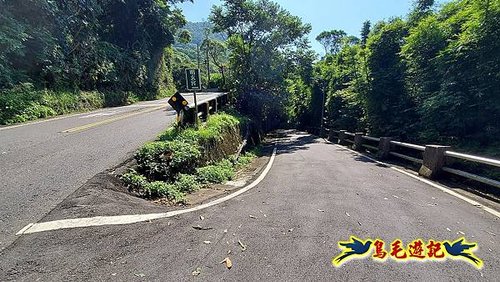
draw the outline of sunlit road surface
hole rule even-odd
[[[12,243],[16,233],[28,223],[36,222],[95,174],[115,166],[129,158],[137,148],[147,141],[153,139],[175,120],[175,113],[167,103],[167,99],[144,102],[124,107],[108,108],[86,113],[59,117],[53,119],[8,127],[0,127],[0,251]],[[216,95],[216,93],[200,93],[198,99],[204,99]],[[192,95],[185,95],[191,103]]]
[[[0,280],[16,279],[21,280],[142,281],[184,281],[196,279],[203,281],[473,281],[497,281],[500,276],[500,245],[498,241],[500,226],[498,217],[427,184],[365,158],[346,149],[306,134],[294,133],[279,139],[277,158],[268,174],[260,184],[245,193],[218,205],[202,210],[170,218],[119,226],[106,226],[59,230],[23,235],[5,251],[0,260]],[[401,239],[405,246],[414,240],[455,240],[463,236],[480,246],[474,253],[485,262],[480,271],[468,262],[455,260],[417,262],[396,262],[390,259],[385,262],[377,262],[370,258],[349,261],[339,268],[332,266],[331,260],[340,253],[337,242],[348,240],[352,234],[362,239],[380,239],[389,244],[394,240]],[[228,269],[223,261],[228,258],[232,261],[232,268]],[[204,227],[208,230],[197,230],[193,226]]]

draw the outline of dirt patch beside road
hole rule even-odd
[[[257,158],[249,165],[238,171],[234,180],[223,184],[219,184],[206,187],[186,196],[186,203],[182,204],[173,204],[165,200],[152,201],[140,198],[132,192],[129,192],[127,188],[117,175],[121,174],[132,164],[133,160],[130,160],[113,169],[105,171],[96,175],[52,210],[48,215],[43,218],[40,222],[44,222],[62,219],[75,218],[137,214],[160,213],[191,207],[202,204],[214,199],[219,198],[236,191],[247,185],[257,178],[268,162],[273,146],[268,144],[263,147],[263,156]]]

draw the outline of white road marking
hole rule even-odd
[[[147,221],[151,220],[167,218],[183,214],[197,211],[220,204],[236,197],[248,191],[259,184],[266,176],[269,172],[274,162],[277,150],[275,146],[271,157],[265,169],[259,177],[249,185],[241,189],[236,192],[219,199],[213,201],[196,207],[164,213],[131,215],[109,216],[101,216],[89,218],[66,219],[39,223],[31,223],[19,231],[16,235],[28,234],[55,230],[88,227],[114,225],[123,225]]]
[[[81,119],[86,118],[98,117],[105,116],[109,116],[114,115],[120,112],[116,111],[112,111],[110,112],[105,112],[92,114],[86,115],[82,117],[80,117]]]
[[[347,150],[356,154],[364,157],[370,160],[379,164],[384,165],[394,170],[406,175],[419,181],[425,183],[446,193],[462,200],[495,216],[500,218],[500,212],[492,208],[485,206],[478,202],[465,196],[453,191],[446,187],[424,178],[415,175],[398,168],[372,158],[366,155],[353,150],[343,146],[333,143],[329,141],[324,140],[331,144],[335,144],[338,147]]]
[[[68,118],[76,117],[86,115],[90,114],[88,113],[90,112],[86,112],[82,113],[78,113],[63,115],[51,117],[44,119],[32,121],[14,125],[4,126],[0,127],[0,131],[5,130],[13,129],[26,126],[35,125],[48,122],[56,121]],[[141,104],[137,104],[139,105],[133,105],[119,107],[122,108],[141,106]],[[154,106],[159,105],[169,106],[167,105],[169,104],[153,104]],[[102,109],[97,109],[94,111],[101,111],[105,108],[100,108]],[[145,107],[151,107],[146,104]]]
[[[15,234],[18,235],[23,234],[24,232],[32,226],[33,226],[33,223],[31,223],[29,224],[22,229],[17,233]]]

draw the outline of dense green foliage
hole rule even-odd
[[[89,92],[81,92],[75,93],[67,91],[34,90],[32,84],[20,84],[8,90],[5,90],[0,96],[0,123],[4,123],[9,124],[23,122],[40,118],[44,118],[56,115],[89,110],[99,108],[106,104],[106,102],[102,94],[95,91]]]
[[[299,18],[291,14],[272,1],[266,0],[225,0],[221,6],[214,7],[210,18],[216,32],[225,31],[228,35],[227,45],[229,50],[230,80],[228,84],[236,94],[238,109],[244,113],[251,116],[253,120],[261,122],[264,129],[270,129],[278,126],[287,121],[286,108],[288,104],[289,94],[284,86],[287,78],[295,79],[303,79],[300,75],[291,71],[302,61],[308,61],[308,67],[312,62],[311,55],[305,36],[311,29],[310,25],[303,24]],[[293,90],[297,93],[297,86]]]
[[[357,44],[345,43],[337,54],[328,55],[315,65],[315,86],[327,95],[327,114],[330,124],[333,128],[363,131],[380,136],[390,136],[417,142],[439,142],[447,144],[471,144],[494,145],[500,135],[500,30],[497,25],[500,20],[500,2],[484,0],[457,0],[444,5],[438,10],[433,9],[433,1],[421,0],[415,2],[414,9],[406,20],[398,18],[378,23],[370,30],[370,23],[365,23],[361,34],[362,40]]]
[[[137,168],[123,175],[122,180],[128,185],[129,189],[144,197],[151,198],[166,198],[175,202],[181,201],[185,194],[198,190],[201,185],[213,183],[222,183],[231,179],[238,168],[249,163],[256,156],[252,154],[245,154],[237,161],[230,160],[230,156],[235,152],[241,142],[239,130],[242,123],[248,122],[244,118],[227,114],[217,114],[209,117],[207,122],[196,128],[186,128],[174,127],[169,129],[159,136],[159,140],[144,145],[136,154]]]
[[[185,0],[112,0],[98,1],[0,0],[0,98],[9,103],[23,103],[28,106],[23,111],[32,111],[33,105],[47,106],[47,114],[38,108],[30,117],[58,114],[62,112],[42,102],[38,97],[20,97],[21,102],[3,96],[9,96],[16,91],[19,84],[31,83],[34,90],[45,90],[68,93],[79,99],[80,91],[99,91],[109,100],[126,102],[131,91],[144,100],[166,95],[174,90],[171,71],[173,54],[171,47],[178,28],[185,24],[184,18],[179,10],[173,9],[172,5]],[[26,118],[4,114],[0,122],[20,121]],[[73,107],[77,110],[85,106],[75,106],[68,104],[67,107]],[[39,92],[33,91],[33,96],[40,96]],[[26,96],[26,91],[18,95]]]

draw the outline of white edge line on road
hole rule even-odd
[[[17,233],[16,234],[16,235],[20,235],[22,234],[28,229],[34,225],[34,223],[31,223],[27,225],[23,228]]]
[[[148,214],[109,216],[100,216],[89,218],[66,219],[39,223],[31,223],[19,231],[16,235],[28,234],[55,230],[97,226],[114,225],[123,225],[147,221],[151,220],[167,218],[204,209],[214,206],[234,198],[246,192],[259,184],[266,176],[269,172],[274,162],[276,155],[277,149],[276,145],[269,161],[264,170],[257,179],[247,186],[233,193],[205,204],[192,208],[164,213]]]
[[[379,161],[359,152],[355,151],[351,149],[331,142],[325,139],[325,141],[338,147],[347,150],[356,154],[364,157],[370,160],[379,164],[384,165],[394,170],[406,175],[419,181],[425,183],[446,193],[462,200],[491,214],[499,218],[500,218],[500,212],[493,209],[489,207],[485,206],[474,200],[455,192],[444,186],[438,184],[429,180],[423,178],[412,174],[403,170],[386,163]]]

